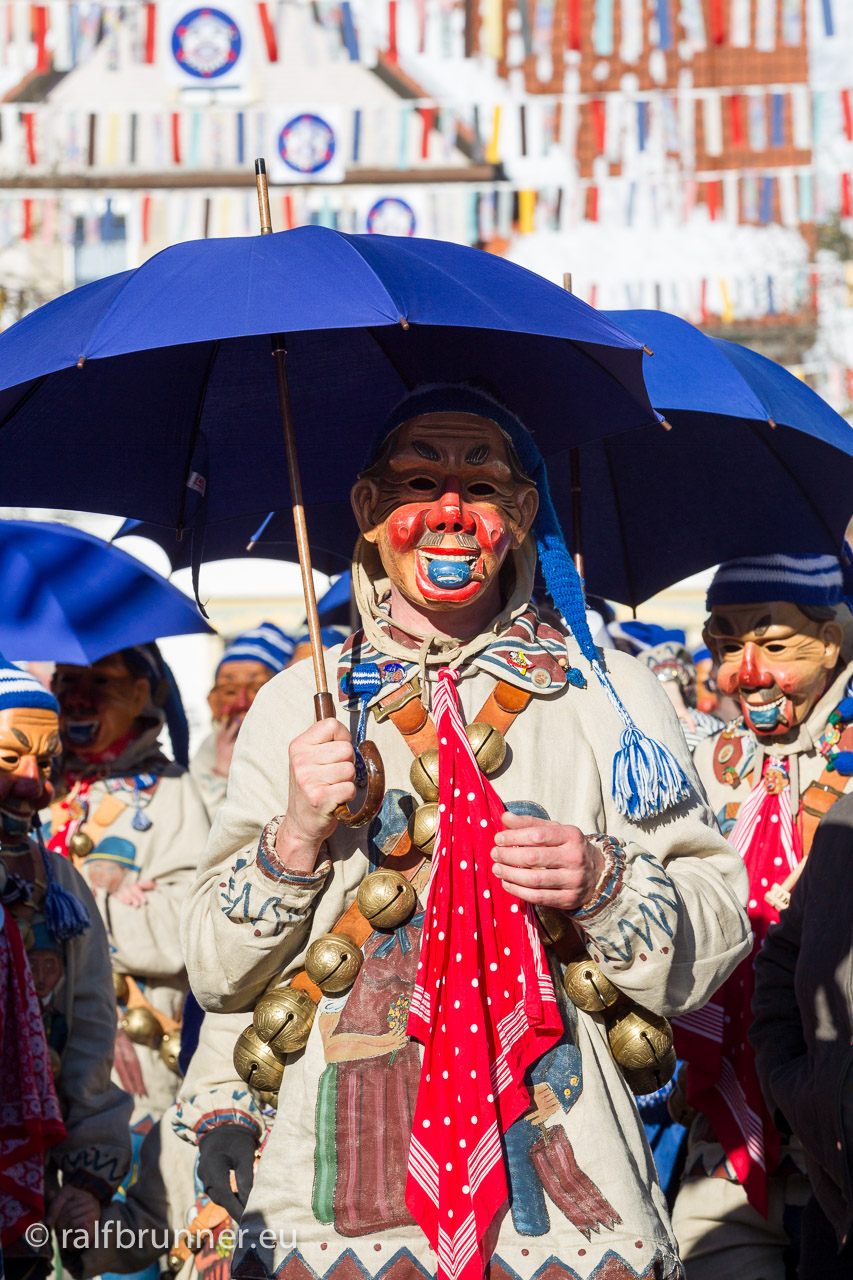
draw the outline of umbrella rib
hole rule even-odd
[[[403,372],[397,362],[387,349],[380,339],[375,328],[370,326],[367,331],[384,356],[397,374],[407,391],[412,391],[413,385],[409,379]]]
[[[194,451],[200,429],[200,425],[210,379],[220,346],[220,339],[213,342],[198,400],[186,458],[181,494],[179,516],[177,527],[178,534],[183,533],[184,523],[187,489]]]
[[[45,374],[38,378],[28,390],[7,414],[0,421],[0,430],[2,430],[11,420],[39,390],[46,379],[49,375]]]
[[[607,437],[603,441],[604,449],[612,495],[622,549],[627,584],[630,597],[631,608],[635,611],[638,604],[632,570],[628,541],[623,512],[619,501],[618,490],[615,477],[613,459]]]
[[[748,422],[749,429],[758,440],[765,447],[796,487],[812,512],[824,529],[828,536],[832,546],[837,546],[835,535],[822,514],[791,468],[758,429],[755,423]]]

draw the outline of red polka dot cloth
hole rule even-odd
[[[416,983],[406,1028],[425,1048],[409,1156],[406,1203],[438,1255],[438,1280],[481,1280],[488,1259],[487,1232],[509,1194],[500,1136],[531,1105],[523,1074],[564,1032],[532,907],[509,894],[493,872],[491,854],[504,806],[478,767],[462,723],[455,688],[456,672],[441,668],[433,705],[439,743],[439,818]]]
[[[754,955],[763,943],[769,926],[779,920],[778,911],[765,900],[768,888],[785,880],[802,858],[801,837],[792,812],[790,787],[784,760],[767,759],[760,779],[741,807],[728,840],[743,857],[749,878],[748,913],[754,936],[753,950],[704,1008],[675,1020],[677,1052],[688,1061],[687,1101],[707,1117],[752,1205],[767,1215],[767,1173],[775,1170],[779,1154],[779,1135],[766,1108],[756,1072],[754,1052],[747,1038],[752,1019],[751,1004],[754,991]]]

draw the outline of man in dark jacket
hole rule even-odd
[[[765,1098],[779,1128],[794,1132],[803,1144],[814,1194],[802,1217],[800,1280],[833,1280],[853,1273],[853,992],[853,797],[840,798],[819,824],[807,865],[778,924],[771,927],[756,961],[756,987],[753,1003],[754,1023],[749,1033]]]

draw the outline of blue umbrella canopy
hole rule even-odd
[[[802,381],[771,360],[737,344],[707,336],[679,317],[657,311],[615,311],[606,313],[621,328],[642,338],[655,353],[644,361],[644,374],[653,405],[672,427],[653,425],[584,444],[579,448],[586,587],[593,593],[633,606],[687,576],[729,558],[752,554],[820,552],[839,554],[853,507],[853,428]],[[572,498],[568,448],[548,462],[552,494],[565,528],[571,528]]]
[[[175,587],[127,553],[82,530],[58,524],[0,520],[0,596],[4,602],[0,617],[0,650],[8,660],[53,661],[87,665],[119,649],[169,636],[193,633],[214,633],[189,599]]]
[[[40,308],[0,335],[0,418],[5,446],[0,501],[96,509],[182,529],[283,508],[290,502],[270,334],[285,333],[291,399],[312,547],[350,556],[356,532],[348,501],[350,486],[390,409],[407,390],[422,382],[482,379],[526,420],[543,453],[655,420],[642,378],[642,343],[571,295],[532,273],[480,251],[442,242],[344,234],[313,226],[261,237],[190,242],[168,248],[137,269],[83,287]]]

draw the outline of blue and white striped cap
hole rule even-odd
[[[838,558],[830,554],[810,555],[774,554],[762,556],[745,557],[723,563],[717,570],[708,592],[706,604],[709,611],[718,605],[760,603],[778,600],[798,605],[835,607],[843,598],[842,570]]]
[[[251,661],[260,662],[276,674],[286,667],[294,651],[295,645],[294,640],[274,624],[267,622],[235,638],[225,649],[217,668],[217,673],[226,662]]]
[[[11,708],[37,708],[51,711],[59,715],[59,706],[57,700],[37,679],[28,672],[10,664],[0,654],[0,710]]]

